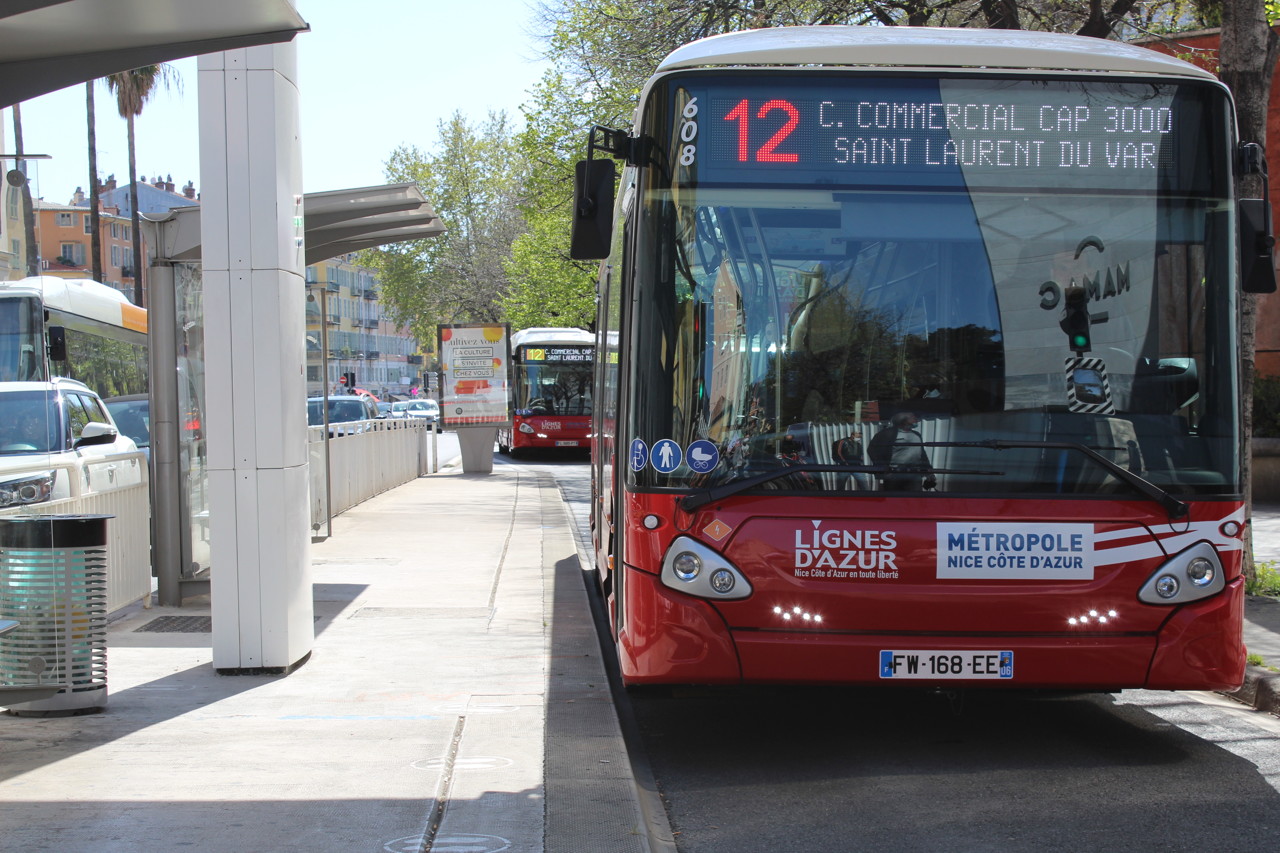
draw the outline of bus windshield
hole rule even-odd
[[[588,415],[592,413],[592,347],[575,345],[540,344],[519,347],[516,368],[515,407],[518,413],[526,415],[551,415],[555,416]]]
[[[644,112],[646,163],[634,192],[641,209],[633,263],[642,288],[632,321],[631,388],[643,389],[646,404],[630,409],[631,433],[654,448],[668,438],[681,448],[700,447],[696,464],[630,465],[630,484],[643,488],[715,486],[795,466],[798,472],[762,482],[760,488],[826,492],[935,490],[955,494],[1093,494],[1130,489],[1082,446],[1171,493],[1235,495],[1239,491],[1233,271],[1232,242],[1228,106],[1217,88],[1193,83],[906,76],[849,76],[797,71],[789,74],[672,75],[656,83]]]
[[[35,295],[12,294],[0,297],[0,382],[17,381],[43,381],[46,377],[43,311],[40,298]]]

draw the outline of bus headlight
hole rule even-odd
[[[663,585],[686,594],[713,600],[733,600],[745,598],[752,594],[751,585],[740,571],[717,552],[690,537],[680,536],[672,542],[664,558],[660,577]]]
[[[518,428],[520,432],[527,434],[534,434],[535,430],[530,424],[526,423],[521,423]]]
[[[1202,557],[1196,557],[1187,566],[1186,573],[1192,584],[1198,587],[1203,587],[1211,584],[1216,574],[1213,563]]]
[[[49,500],[52,493],[56,477],[56,471],[46,471],[35,475],[28,475],[22,478],[0,482],[0,507],[18,506],[39,503]]]
[[[1201,541],[1165,561],[1148,579],[1139,592],[1139,600],[1146,603],[1162,605],[1181,604],[1209,597],[1222,591],[1225,587],[1222,566],[1215,549],[1208,541]]]
[[[713,589],[722,595],[730,593],[737,582],[732,572],[722,568],[717,570],[711,574],[710,583]]]
[[[678,578],[683,581],[693,581],[701,571],[702,562],[698,555],[685,551],[677,555],[672,562],[673,571]]]

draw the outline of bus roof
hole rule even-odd
[[[40,296],[46,308],[137,331],[145,334],[147,330],[147,315],[145,309],[133,305],[125,294],[114,288],[90,279],[66,279],[53,276],[34,276],[10,282],[0,282],[0,299],[7,295]]]
[[[724,34],[705,38],[677,48],[660,63],[657,73],[711,66],[793,66],[886,67],[909,69],[1027,70],[1052,73],[1100,72],[1168,76],[1217,80],[1214,75],[1191,64],[1145,48],[1097,38],[1034,31],[955,28],[840,26],[775,27]]]
[[[511,340],[513,348],[526,345],[557,344],[590,345],[595,343],[595,336],[591,333],[578,328],[554,328],[541,327],[521,330],[515,333]]]

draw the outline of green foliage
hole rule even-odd
[[[722,33],[753,28],[815,24],[855,24],[1012,27],[1107,36],[1120,29],[1126,34],[1194,29],[1215,13],[1221,0],[1118,0],[1105,7],[1062,0],[998,3],[976,0],[758,0],[747,4],[726,0],[546,0],[541,11],[545,53],[554,66],[535,87],[523,108],[527,128],[513,140],[502,116],[499,136],[489,124],[474,131],[460,114],[442,128],[437,151],[430,155],[415,147],[396,149],[386,167],[389,180],[416,180],[450,229],[443,237],[371,252],[370,260],[380,271],[392,316],[426,340],[433,340],[435,323],[471,320],[507,320],[516,328],[534,325],[591,326],[597,265],[569,260],[568,241],[574,162],[583,158],[590,126],[629,127],[642,86],[665,55],[686,42]],[[499,201],[486,212],[477,208],[466,188],[503,186]]]
[[[526,226],[518,207],[528,168],[505,113],[490,114],[484,122],[474,126],[459,112],[449,121],[440,123],[437,151],[431,155],[414,146],[402,146],[393,151],[385,167],[388,181],[417,183],[447,230],[439,236],[395,244],[365,253],[361,261],[377,269],[382,285],[382,297],[394,321],[410,329],[423,342],[435,341],[436,324],[503,321],[502,299],[509,286],[505,269],[513,245]]]
[[[1254,437],[1280,438],[1280,377],[1255,377],[1252,406],[1253,432]]]
[[[1257,562],[1255,566],[1254,578],[1246,579],[1246,593],[1252,595],[1280,596],[1280,565],[1273,562]]]

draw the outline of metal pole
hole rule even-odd
[[[328,321],[327,299],[328,285],[327,283],[320,288],[321,300],[321,327],[322,373],[323,378],[322,393],[323,430],[325,495],[325,536],[332,536],[332,501],[329,418],[328,402],[329,390],[329,353],[327,329]]]
[[[182,475],[179,456],[176,296],[173,263],[164,257],[152,260],[148,312],[150,421],[153,531],[153,570],[157,579],[160,606],[181,606],[182,548],[182,526],[188,522],[181,510]]]

